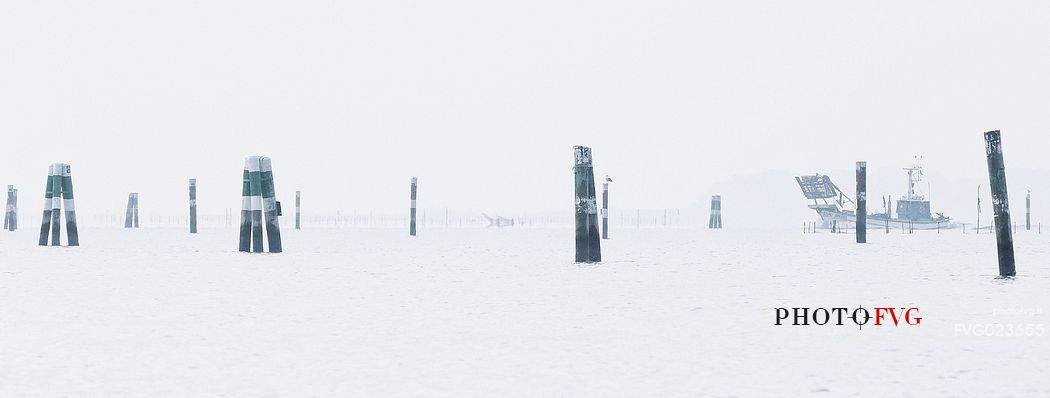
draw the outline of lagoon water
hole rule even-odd
[[[959,231],[869,232],[869,244],[855,245],[852,235],[745,229],[648,228],[613,230],[613,239],[601,242],[605,263],[587,266],[573,265],[572,228],[423,229],[415,239],[398,229],[283,229],[285,254],[248,254],[236,252],[237,229],[204,228],[195,236],[174,228],[81,228],[81,247],[37,247],[35,229],[0,234],[0,396],[945,396],[1050,396],[1050,320],[1050,234],[1020,231],[1016,236],[1018,278],[998,280],[994,235]],[[918,307],[922,322],[915,326],[775,326],[776,307]],[[1009,326],[1032,331],[1006,337]]]

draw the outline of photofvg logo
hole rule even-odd
[[[1041,321],[1044,311],[1040,308],[1000,308],[991,310],[992,322],[974,323],[955,323],[954,328],[954,336],[971,337],[1042,337],[1046,335],[1045,325]]]
[[[870,310],[861,306],[854,309],[843,307],[825,308],[821,307],[815,308],[807,307],[775,308],[776,318],[775,325],[808,326],[813,325],[822,326],[831,324],[836,326],[855,325],[861,329],[870,323],[874,326],[920,326],[922,319],[919,315],[920,311],[919,307],[876,307]]]

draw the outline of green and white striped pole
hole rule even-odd
[[[709,229],[722,229],[721,206],[721,199],[720,195],[713,195],[711,201],[711,211],[709,219]]]
[[[575,163],[574,167],[575,181],[575,219],[576,263],[593,263],[601,261],[596,195],[593,174],[593,166],[591,148],[582,146],[574,146]]]
[[[240,220],[239,251],[248,253],[251,249],[252,205],[251,201],[250,176],[249,165],[252,161],[252,158],[246,158],[243,172],[242,197],[242,207]]]
[[[61,171],[60,175],[61,181],[63,204],[65,210],[65,214],[67,227],[67,234],[68,246],[79,246],[79,239],[74,200],[72,180],[71,177],[71,167],[67,164],[61,164]]]
[[[5,206],[4,229],[10,231],[14,231],[12,220],[13,216],[13,200],[14,190],[13,185],[8,185],[7,196]]]
[[[43,214],[39,239],[38,245],[42,246],[48,246],[48,238],[51,227],[53,202],[54,202],[54,190],[55,168],[55,163],[49,166],[48,175],[45,188],[45,199],[43,209]]]
[[[51,227],[51,246],[59,246],[61,241],[60,235],[61,231],[61,217],[62,193],[62,171],[64,165],[57,162],[54,166],[54,175],[52,179],[52,190],[53,194],[52,198]]]
[[[197,188],[196,179],[189,179],[189,223],[190,233],[197,233],[197,211],[196,194]]]
[[[276,201],[272,168],[271,159],[267,157],[260,157],[259,162],[260,167],[261,199],[262,208],[265,218],[265,225],[268,249],[270,253],[282,253],[282,245],[278,219],[281,214],[280,207],[280,203]]]
[[[416,202],[417,198],[417,178],[413,177],[411,180],[411,192],[410,196],[411,200],[410,211],[410,236],[416,236],[416,222],[417,206]]]

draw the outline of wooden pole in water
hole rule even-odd
[[[189,223],[190,233],[197,233],[197,204],[196,200],[197,184],[196,179],[189,179]]]
[[[296,191],[295,196],[295,230],[301,230],[301,191]]]
[[[51,215],[52,219],[51,224],[52,229],[51,246],[60,246],[61,218],[62,191],[61,182],[61,171],[63,168],[61,163],[55,163],[55,175],[52,181],[53,186],[52,190],[54,194],[52,200],[52,211]]]
[[[247,252],[251,251],[252,235],[252,199],[250,170],[249,169],[253,159],[250,157],[245,159],[242,181],[242,206],[239,231],[239,251],[243,252]]]
[[[275,196],[274,180],[271,159],[268,157],[259,157],[259,175],[260,197],[261,207],[264,218],[268,250],[271,253],[280,253],[283,251],[278,218],[281,214],[281,207]]]
[[[1026,196],[1026,230],[1029,231],[1031,230],[1031,193],[1028,189]]]
[[[713,195],[711,199],[711,213],[709,219],[709,229],[722,229],[721,208],[721,199],[720,195]]]
[[[62,203],[65,210],[67,237],[67,242],[68,246],[79,246],[79,238],[76,215],[71,174],[71,167],[67,164],[62,163],[59,171],[62,194]]]
[[[595,189],[593,175],[593,162],[591,148],[582,146],[574,146],[575,203],[575,248],[576,254],[575,258],[577,263],[593,263],[601,261],[600,244],[600,237],[598,231],[597,209]]]
[[[54,184],[55,172],[54,174],[55,165],[53,164],[49,166],[48,176],[46,181],[45,194],[45,198],[43,214],[38,244],[45,247],[48,243],[48,239],[52,217],[54,192]]]
[[[134,193],[129,193],[127,202],[126,215],[124,226],[124,228],[133,228],[134,222],[135,196],[137,195]]]
[[[416,229],[417,199],[417,178],[413,177],[411,180],[411,190],[410,197],[411,201],[410,208],[410,236],[417,236]]]
[[[887,194],[886,201],[886,215],[887,219],[885,229],[886,234],[889,234],[890,230],[889,224],[892,217],[892,196]]]
[[[601,233],[602,239],[608,239],[608,205],[609,183],[611,180],[607,174],[603,183],[602,206],[601,214],[602,218],[602,229]]]
[[[985,142],[988,168],[992,198],[999,265],[1000,277],[1011,277],[1016,275],[1013,242],[1010,226],[1010,217],[1006,178],[1000,130],[985,132]]]
[[[866,161],[858,161],[856,164],[856,192],[857,197],[856,216],[857,220],[856,225],[856,243],[866,243]]]
[[[4,228],[9,231],[15,231],[17,228],[17,189],[15,189],[13,185],[8,185],[8,193],[6,207]]]

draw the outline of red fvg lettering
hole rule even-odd
[[[906,308],[903,307],[899,308],[900,313],[896,312],[898,308],[888,307],[875,307],[875,326],[881,326],[886,314],[889,313],[894,326],[898,326],[902,320],[909,325],[920,325],[922,318],[920,317],[912,317],[912,311],[918,312],[920,310],[916,307]]]

